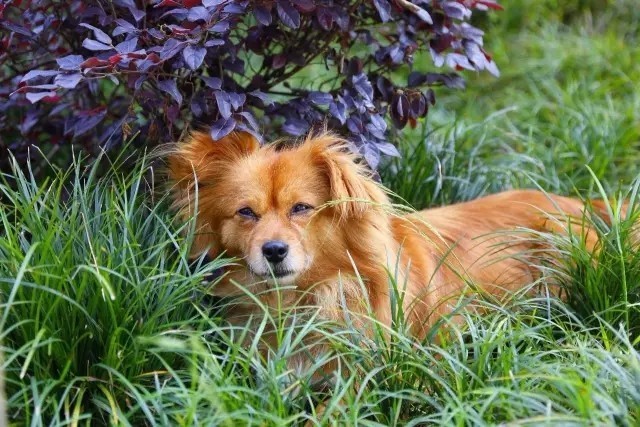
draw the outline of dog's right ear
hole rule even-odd
[[[254,136],[245,132],[234,132],[215,142],[207,132],[192,132],[186,140],[178,144],[168,157],[168,163],[169,175],[172,181],[182,188],[193,186],[196,182],[203,183],[215,179],[216,174],[220,173],[236,160],[249,155],[260,148],[260,144]]]

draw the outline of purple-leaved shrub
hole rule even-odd
[[[426,116],[436,99],[432,87],[464,88],[464,82],[457,70],[486,70],[497,75],[498,69],[483,47],[483,32],[468,23],[475,10],[500,9],[499,3],[489,0],[382,0],[360,1],[317,0],[142,0],[52,1],[13,0],[0,3],[0,152],[9,149],[22,155],[30,144],[46,145],[48,151],[75,144],[91,152],[111,148],[138,132],[142,144],[150,145],[177,139],[186,127],[211,126],[212,137],[219,138],[238,128],[256,134],[301,135],[319,123],[325,123],[348,138],[374,169],[383,155],[400,155],[389,139],[388,123],[400,129]],[[430,57],[431,61],[415,61],[415,56]]]

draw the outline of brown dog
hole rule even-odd
[[[570,227],[578,234],[585,232],[588,245],[595,245],[595,235],[583,229],[584,205],[578,200],[530,190],[508,191],[469,202],[402,215],[395,215],[384,188],[370,179],[366,170],[347,149],[344,141],[329,132],[312,136],[296,147],[260,146],[254,138],[244,133],[235,133],[215,142],[206,133],[194,133],[169,156],[170,176],[176,184],[175,202],[185,218],[197,214],[198,233],[193,249],[194,255],[207,251],[213,258],[223,253],[241,260],[212,291],[215,295],[228,296],[244,294],[237,283],[248,287],[253,296],[238,304],[230,317],[241,317],[251,312],[257,300],[271,308],[302,306],[318,306],[321,317],[338,322],[343,321],[345,307],[350,313],[371,314],[388,326],[391,321],[389,275],[396,277],[410,330],[418,336],[450,308],[442,302],[465,291],[470,283],[495,296],[531,283],[540,275],[529,257],[544,250],[537,241],[522,231],[567,233]],[[270,293],[277,281],[283,291]]]

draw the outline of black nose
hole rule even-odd
[[[262,247],[262,252],[265,258],[270,262],[274,264],[278,263],[284,260],[288,252],[289,246],[285,242],[278,240],[273,240],[265,243]]]

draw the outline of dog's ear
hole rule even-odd
[[[215,142],[207,132],[193,132],[186,140],[178,144],[168,157],[168,167],[171,180],[181,187],[192,186],[196,177],[197,182],[206,182],[214,177],[234,161],[247,156],[259,148],[259,143],[253,135],[245,132],[234,132]]]
[[[328,178],[331,198],[336,212],[340,219],[356,218],[361,217],[368,211],[389,203],[388,197],[380,185],[374,182],[368,169],[362,164],[358,162],[358,157],[351,152],[346,141],[328,132],[317,135],[310,135],[304,143],[311,151],[315,164],[322,169]]]
[[[171,190],[174,208],[180,216],[186,219],[194,216],[195,212],[196,190],[216,182],[218,177],[233,167],[235,161],[247,156],[259,149],[259,143],[251,134],[240,132],[235,132],[215,142],[208,133],[200,132],[194,132],[184,141],[180,143],[170,151],[167,157],[168,163],[168,173],[172,186]],[[211,221],[215,219],[210,210],[208,215],[197,215],[195,222],[196,233],[190,252],[195,256],[200,256],[204,251],[208,251],[210,256],[217,256],[220,252],[220,244],[216,235]],[[218,197],[216,191],[200,192],[198,202],[200,211],[210,209]]]

